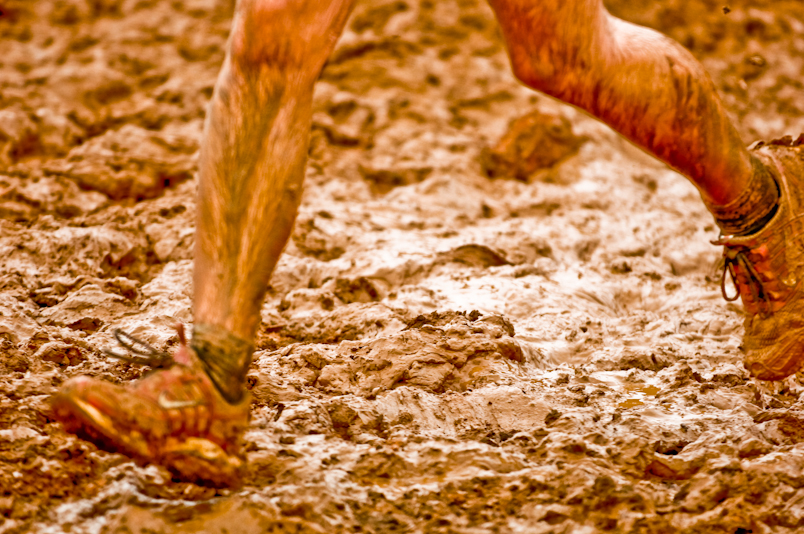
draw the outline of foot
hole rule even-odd
[[[181,345],[169,363],[170,368],[153,371],[141,379],[125,386],[120,386],[85,376],[76,377],[66,382],[52,400],[53,414],[66,430],[93,442],[105,449],[126,454],[143,463],[153,463],[165,466],[181,479],[218,486],[238,486],[241,464],[240,439],[248,423],[250,399],[248,395],[234,406],[225,401],[201,366],[195,354],[186,344],[180,330]],[[133,352],[140,354],[139,358],[122,358],[152,365],[165,364],[165,356],[128,335],[117,333],[118,339]],[[147,348],[147,352],[134,348],[135,344]]]
[[[758,143],[752,151],[770,170],[780,189],[780,199],[776,213],[762,229],[753,234],[745,236],[722,236],[715,244],[724,246],[725,268],[721,285],[724,297],[730,301],[741,297],[746,312],[744,342],[746,369],[755,377],[762,380],[781,380],[799,371],[804,362],[804,236],[804,139],[793,141],[786,139],[768,144]],[[725,288],[726,273],[730,274],[736,288],[736,294],[729,298]]]

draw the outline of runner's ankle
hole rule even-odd
[[[211,324],[196,323],[193,328],[193,333],[190,346],[198,357],[208,375],[222,396],[231,404],[236,404],[243,398],[246,375],[253,355],[254,345],[231,334],[223,328]]]
[[[714,205],[707,202],[707,207],[714,217],[723,235],[749,235],[762,229],[773,217],[777,211],[780,195],[779,185],[764,163],[752,155],[753,173],[748,185],[737,199],[726,205]]]

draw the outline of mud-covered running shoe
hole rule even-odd
[[[753,153],[764,163],[775,179],[780,189],[779,205],[772,219],[758,232],[745,236],[723,236],[713,244],[724,245],[725,267],[721,284],[724,298],[731,301],[741,296],[746,314],[744,340],[745,366],[754,377],[764,380],[781,380],[797,372],[804,364],[804,249],[804,134],[794,141],[789,137],[766,144],[760,142],[752,147]],[[736,294],[728,297],[725,286],[727,272],[736,286]]]
[[[143,463],[153,463],[165,466],[181,479],[218,486],[235,486],[239,484],[241,465],[241,437],[248,423],[250,399],[248,394],[236,405],[229,404],[221,395],[205,372],[193,351],[188,347],[180,330],[181,345],[172,358],[129,335],[116,331],[117,340],[138,356],[112,355],[126,360],[167,369],[156,369],[130,385],[122,386],[84,376],[74,378],[66,382],[52,400],[53,415],[67,430],[95,443],[104,449],[123,453]]]

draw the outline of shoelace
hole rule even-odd
[[[133,364],[149,366],[153,368],[166,368],[171,366],[174,362],[172,356],[168,353],[158,350],[151,345],[136,337],[131,334],[120,329],[114,329],[113,333],[118,343],[128,351],[128,354],[124,354],[107,349],[102,350],[106,355],[113,358]],[[183,330],[180,329],[179,335],[182,342],[184,337]]]
[[[710,243],[720,246],[724,246],[724,252],[723,256],[724,264],[720,285],[723,298],[729,302],[736,301],[741,295],[741,287],[738,281],[738,277],[735,271],[735,267],[748,274],[748,286],[751,292],[753,302],[763,301],[767,307],[766,309],[771,309],[772,305],[769,293],[765,290],[759,273],[748,258],[751,250],[743,247],[739,249],[734,245],[729,243],[727,237],[722,236],[718,239]],[[726,284],[727,272],[730,277],[735,288],[736,292],[733,297],[728,297],[725,285]]]

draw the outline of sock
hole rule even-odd
[[[723,235],[749,235],[761,229],[776,213],[780,196],[779,187],[771,173],[761,161],[752,155],[753,173],[748,185],[738,198],[726,205],[714,205],[707,203],[707,207],[714,217]]]
[[[200,360],[210,378],[221,394],[228,402],[235,404],[243,398],[246,376],[252,357],[254,349],[253,344],[234,336],[222,328],[214,325],[196,323],[193,328],[193,333],[190,345]]]

